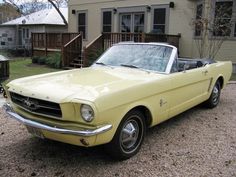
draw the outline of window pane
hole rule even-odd
[[[84,13],[79,13],[78,16],[78,20],[79,20],[78,24],[81,25],[86,25],[86,14]]]
[[[216,2],[215,7],[215,16],[213,30],[213,35],[216,36],[230,36],[231,32],[231,25],[232,11],[233,1],[227,1],[223,2]]]
[[[154,25],[153,28],[154,28],[153,31],[154,33],[163,34],[165,33],[165,25]]]
[[[144,32],[144,14],[135,14],[134,17],[134,32],[136,33],[140,33]]]
[[[144,26],[135,26],[134,31],[136,33],[140,33],[144,32]]]
[[[201,19],[202,17],[203,8],[203,4],[198,4],[200,5],[197,5],[196,15],[196,19]]]
[[[106,25],[104,24],[109,25],[107,24],[111,25],[112,23],[112,12],[110,11],[105,11],[107,12],[103,12],[103,25]]]
[[[196,13],[195,28],[195,36],[200,36],[202,31],[202,24],[203,26],[202,21],[203,6],[203,4],[198,4],[200,5],[197,5]]]
[[[121,15],[121,32],[131,32],[131,15]]]
[[[103,32],[111,32],[111,26],[103,26]]]
[[[135,14],[134,19],[134,25],[137,26],[135,25],[139,26],[143,26],[144,24],[144,14]]]
[[[78,32],[83,32],[83,39],[85,39],[87,35],[86,26],[86,13],[79,13],[78,16]]]
[[[79,26],[78,31],[79,32],[83,32],[83,39],[85,39],[86,35],[86,27],[84,26]]]
[[[162,9],[155,9],[154,12],[154,24],[165,24],[166,9],[164,8]]]
[[[103,12],[103,32],[112,32],[112,12],[110,11],[107,11]]]
[[[228,1],[224,2],[216,2],[215,9],[215,17],[218,18],[231,18],[232,14],[232,12],[233,2],[231,1]]]

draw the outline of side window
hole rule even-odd
[[[219,1],[221,2],[216,2],[215,7],[215,17],[214,22],[213,35],[216,36],[230,36],[231,32],[231,28],[232,24],[231,20],[233,12],[233,1]]]
[[[103,24],[102,31],[103,32],[112,32],[112,11],[103,11],[102,14],[103,14],[102,23],[103,23],[102,26]]]
[[[195,29],[195,36],[201,36],[203,24],[202,23],[203,6],[203,4],[198,4],[196,10],[196,14]]]
[[[178,66],[178,59],[177,56],[173,63],[171,70],[171,73],[175,73],[179,71]]]
[[[166,8],[158,8],[154,9],[153,25],[153,32],[157,33],[164,34],[166,30]]]

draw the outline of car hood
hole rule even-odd
[[[149,81],[155,78],[161,78],[162,74],[151,73],[144,71],[136,69],[127,68],[119,67],[115,68],[107,67],[89,67],[91,68],[68,70],[70,71],[64,71],[47,74],[39,75],[18,79],[11,82],[7,85],[10,91],[30,97],[53,101],[58,103],[69,102],[75,99],[84,100],[94,102],[98,98],[117,92],[131,88]]]

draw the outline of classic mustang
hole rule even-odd
[[[210,59],[194,59],[178,58],[177,50],[174,46],[158,43],[121,43],[113,46],[104,53],[92,66],[88,68],[65,71],[28,77],[15,80],[11,82],[7,85],[7,92],[9,99],[9,103],[4,106],[6,112],[13,118],[17,120],[26,126],[29,132],[42,138],[46,138],[63,142],[87,147],[106,144],[107,149],[113,157],[120,159],[126,159],[136,154],[139,150],[144,139],[146,129],[158,124],[203,102],[207,107],[212,108],[216,106],[219,102],[221,89],[223,89],[230,78],[232,70],[232,62],[217,62]]]

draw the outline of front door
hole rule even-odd
[[[143,33],[144,31],[145,20],[145,16],[144,12],[141,12],[137,13],[124,13],[120,14],[120,32],[123,33]],[[123,35],[124,41],[136,41],[139,39],[136,39],[135,35]]]

